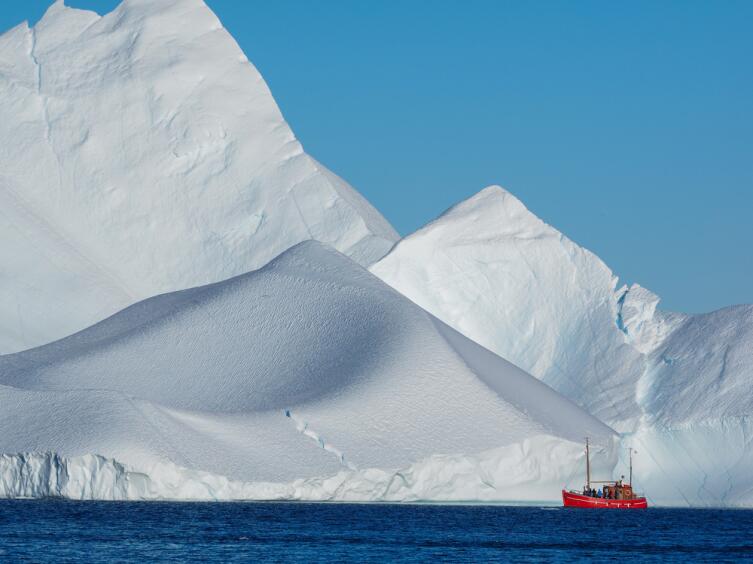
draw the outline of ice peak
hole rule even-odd
[[[505,209],[509,213],[513,213],[526,212],[533,216],[523,203],[510,192],[498,185],[490,185],[481,190],[474,195],[454,206],[445,213],[460,212],[465,212],[471,210],[491,213],[497,211],[501,208]]]
[[[493,184],[495,185],[490,185],[482,189],[474,195],[466,200],[469,200],[486,197],[504,197],[508,195],[511,195],[509,191],[499,185]]]
[[[82,16],[94,20],[99,19],[101,16],[96,11],[72,7],[67,5],[64,0],[54,0],[37,23],[32,27],[43,27],[51,21],[59,17],[78,16]]]
[[[202,0],[163,0],[156,2],[153,0],[122,0],[121,4],[112,12],[135,12],[140,15],[148,17],[160,14],[168,14],[173,18],[185,20],[190,17],[193,24],[208,24],[213,27],[222,27],[217,17],[208,5]]]
[[[66,10],[75,10],[66,5],[64,0],[55,0],[47,9],[44,14],[42,20],[44,18]]]
[[[372,276],[359,264],[330,245],[313,239],[300,242],[286,250],[261,269],[265,271],[305,271],[322,279],[326,279],[336,284],[345,279],[358,280],[362,283],[373,287],[377,279]],[[249,276],[255,273],[250,273],[241,276]]]
[[[75,8],[66,5],[64,0],[56,0],[47,10],[35,27],[41,29],[56,25],[61,42],[69,40],[98,20],[102,20],[103,30],[110,31],[118,27],[132,28],[149,27],[152,22],[166,31],[165,37],[172,35],[182,35],[193,36],[200,32],[222,29],[220,21],[203,0],[162,0],[158,2],[150,0],[123,0],[113,11],[101,15],[94,11]],[[83,22],[77,26],[76,22]]]
[[[52,28],[56,30],[57,42],[66,38],[75,37],[83,30],[101,18],[95,11],[78,9],[67,6],[63,0],[57,0],[50,5],[42,17],[33,27],[34,32]]]
[[[356,263],[329,245],[313,239],[310,239],[299,242],[286,250],[272,260],[268,265],[281,264],[292,262],[299,262],[304,260],[310,263],[313,259],[322,263],[348,265],[354,268],[359,267]]]
[[[490,185],[470,197],[451,207],[437,218],[405,239],[427,236],[439,236],[449,242],[460,239],[466,242],[470,239],[483,240],[512,237],[527,238],[546,236],[560,237],[560,233],[545,223],[525,207],[523,203],[510,192],[498,185]]]
[[[153,0],[123,0],[110,12],[106,14],[97,14],[102,16],[111,14],[125,10],[136,9],[146,10],[154,12],[161,12],[179,7],[184,7],[203,8],[210,12],[211,10],[203,0],[161,0],[157,2]],[[65,0],[54,0],[48,8],[45,14],[53,14],[64,11],[72,11],[96,13],[96,11],[76,8],[67,5]]]

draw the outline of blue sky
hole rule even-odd
[[[664,308],[696,312],[753,300],[753,2],[745,0],[700,1],[442,1],[274,0],[264,1],[207,0],[266,79],[290,124],[309,152],[359,189],[405,235],[492,182],[508,188],[539,216],[597,254],[626,282],[638,282],[662,295]],[[38,20],[49,2],[33,0],[6,0],[0,13],[0,27],[5,29],[25,19]],[[113,0],[67,0],[67,5],[107,12],[119,3]]]

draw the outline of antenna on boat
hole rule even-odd
[[[632,477],[633,471],[632,456],[634,452],[637,453],[632,447],[628,447],[629,453],[629,483],[632,487]]]
[[[586,437],[586,459],[587,481],[587,488],[590,492],[591,487],[590,466],[590,454],[589,439],[590,438]]]

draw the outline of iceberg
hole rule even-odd
[[[536,217],[512,193],[493,185],[448,210],[442,216],[400,241],[388,255],[371,267],[372,272],[426,310],[470,338],[531,373],[621,433],[624,446],[637,447],[636,476],[652,502],[673,505],[752,505],[750,415],[753,411],[753,389],[750,384],[753,368],[753,305],[735,306],[707,314],[689,315],[659,310],[659,297],[639,285],[621,286],[617,276],[597,257]]]
[[[660,310],[660,297],[637,284],[624,285],[602,260],[535,216],[504,188],[490,186],[404,239],[357,191],[306,153],[283,118],[264,80],[202,0],[125,0],[107,15],[69,8],[57,0],[33,28],[24,23],[0,36],[0,441],[0,497],[65,497],[79,499],[267,499],[353,501],[455,501],[556,502],[561,486],[582,487],[585,436],[594,444],[594,472],[606,478],[626,472],[626,446],[637,448],[636,483],[652,504],[753,506],[752,391],[753,305],[739,305],[697,316]]]
[[[102,17],[93,12],[69,8],[57,0],[32,29],[25,22],[0,36],[0,258],[4,274],[0,279],[0,354],[14,352],[67,336],[141,300],[162,293],[219,281],[260,267],[292,245],[307,239],[323,240],[366,266],[385,254],[399,236],[385,219],[354,189],[305,153],[283,118],[265,82],[209,8],[200,0],[124,0],[116,10]]]
[[[294,246],[261,269],[214,284],[157,296],[133,305],[107,319],[67,338],[27,351],[0,356],[0,453],[0,496],[63,496],[88,499],[277,499],[388,500],[441,499],[555,501],[564,482],[579,487],[584,466],[581,439],[589,435],[600,450],[595,463],[610,473],[617,463],[615,432],[543,383],[437,320],[347,257],[320,242],[308,241]]]

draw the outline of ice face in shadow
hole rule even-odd
[[[383,255],[398,237],[393,228],[356,191],[305,153],[285,121],[262,78],[212,12],[201,0],[127,1],[103,17],[56,2],[32,29],[24,23],[0,36],[0,260],[4,274],[0,280],[0,354],[32,347],[69,335],[133,303],[153,295],[218,281],[262,266],[285,249],[307,238],[325,241],[366,266]]]
[[[501,448],[521,464],[530,457],[529,477],[494,475],[499,495],[514,495],[512,483],[520,483],[526,499],[556,499],[559,492],[551,488],[552,479],[581,481],[581,439],[588,435],[602,448],[602,465],[611,468],[615,461],[612,430],[523,371],[472,342],[422,310],[347,257],[314,241],[297,245],[260,270],[215,284],[157,297],[135,305],[69,338],[18,354],[0,356],[0,422],[6,430],[0,439],[0,451],[7,453],[51,453],[64,458],[95,454],[146,474],[153,465],[165,463],[238,481],[283,483],[369,469],[400,469],[437,455],[455,455],[458,466],[463,457]],[[438,469],[431,487],[450,493]],[[405,496],[417,495],[413,486],[404,490]]]

